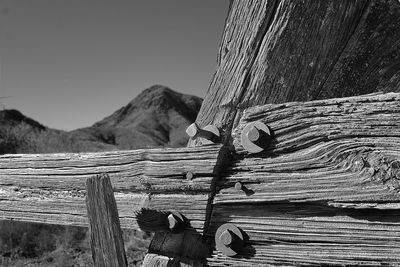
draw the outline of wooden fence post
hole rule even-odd
[[[127,266],[127,262],[119,219],[117,207],[111,183],[107,174],[102,174],[91,177],[86,180],[86,203],[88,214],[91,237],[91,244],[93,261],[96,267],[115,267],[113,266],[123,267]]]

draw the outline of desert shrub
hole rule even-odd
[[[128,262],[128,266],[141,266],[145,255],[147,251],[151,241],[152,235],[142,231],[129,229],[123,229],[123,237],[125,245],[125,249]]]
[[[46,225],[30,223],[9,221],[0,221],[0,251],[3,255],[5,254],[11,257],[16,257],[20,256],[25,257],[36,257],[42,255],[44,252],[54,250],[56,247],[56,242],[57,234],[62,231],[62,226]]]
[[[31,141],[35,140],[35,136],[37,136],[38,132],[34,131],[31,126],[23,122],[16,125],[8,125],[1,127],[0,136],[0,150],[1,154],[10,153],[22,153],[25,151],[29,151],[34,150],[34,145]]]
[[[34,153],[48,153],[71,152],[75,152],[75,141],[66,133],[62,131],[56,130],[49,130],[43,131],[41,133],[34,136],[33,141],[31,138],[30,140],[34,145]]]
[[[78,152],[80,148],[74,138],[70,136],[66,132],[58,130],[48,129],[43,130],[34,128],[23,122],[16,125],[7,125],[0,128],[0,154],[13,153],[48,153],[71,152]]]

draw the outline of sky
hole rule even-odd
[[[165,85],[178,92],[204,97],[216,66],[217,54],[229,5],[229,0],[0,0],[0,97],[11,96],[0,100],[0,108],[15,109],[49,127],[66,130],[89,126],[107,116],[128,103],[143,90],[155,84]]]

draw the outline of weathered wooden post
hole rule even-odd
[[[88,213],[90,234],[91,234],[91,244],[93,261],[96,267],[127,267],[127,262],[119,219],[117,207],[111,183],[108,175],[104,174],[86,179],[86,204]]]
[[[380,91],[387,92],[400,91],[400,4],[398,0],[315,1],[283,0],[231,0],[230,7],[219,51],[216,70],[196,121],[200,128],[210,124],[218,127],[224,140],[230,139],[231,129],[235,128],[244,109],[258,105],[296,101],[303,101],[360,95]]]

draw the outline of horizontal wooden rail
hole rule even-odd
[[[233,223],[244,231],[247,235],[243,249],[237,257],[230,258],[215,249],[207,261],[210,266],[230,265],[239,266],[274,264],[287,266],[294,265],[363,265],[367,266],[388,265],[399,265],[400,256],[400,94],[388,93],[338,99],[259,106],[245,110],[238,118],[239,124],[233,132],[233,142],[236,152],[228,163],[223,157],[221,145],[176,149],[159,149],[82,154],[28,155],[0,155],[0,218],[60,224],[87,225],[85,202],[85,179],[99,173],[108,173],[112,183],[122,227],[138,228],[134,213],[143,207],[164,211],[178,210],[189,219],[192,226],[201,234],[206,221],[207,235],[212,240],[218,227],[226,223]],[[241,135],[246,125],[254,120],[267,124],[272,133],[272,142],[269,148],[259,154],[250,154],[241,146]],[[168,256],[169,261],[173,256],[164,254],[155,249],[152,253]],[[242,184],[242,190],[234,185],[238,182]],[[221,164],[230,164],[221,171]],[[183,248],[189,247],[182,243]]]
[[[191,220],[191,226],[201,232],[203,228],[208,197],[221,145],[212,146],[193,148],[165,149],[155,149],[93,153],[69,154],[33,154],[4,155],[0,156],[0,219],[7,219],[55,224],[62,224],[84,226],[88,225],[85,201],[85,180],[94,175],[106,172],[110,177],[115,194],[122,228],[138,229],[134,213],[142,208],[149,208],[159,210],[178,210]],[[187,175],[189,171],[193,176]]]
[[[238,266],[260,264],[295,265],[345,265],[358,266],[399,265],[400,258],[400,94],[390,93],[309,102],[259,106],[246,110],[233,134],[237,154],[223,179],[218,182],[211,222],[211,236],[221,224],[230,222],[244,230],[250,238],[243,251],[242,257],[230,258],[215,250],[208,263],[212,266],[224,264]],[[241,145],[241,134],[245,126],[252,121],[260,121],[269,126],[273,137],[271,146],[265,151],[255,155],[247,153]],[[234,189],[237,182],[241,182],[243,190]]]

